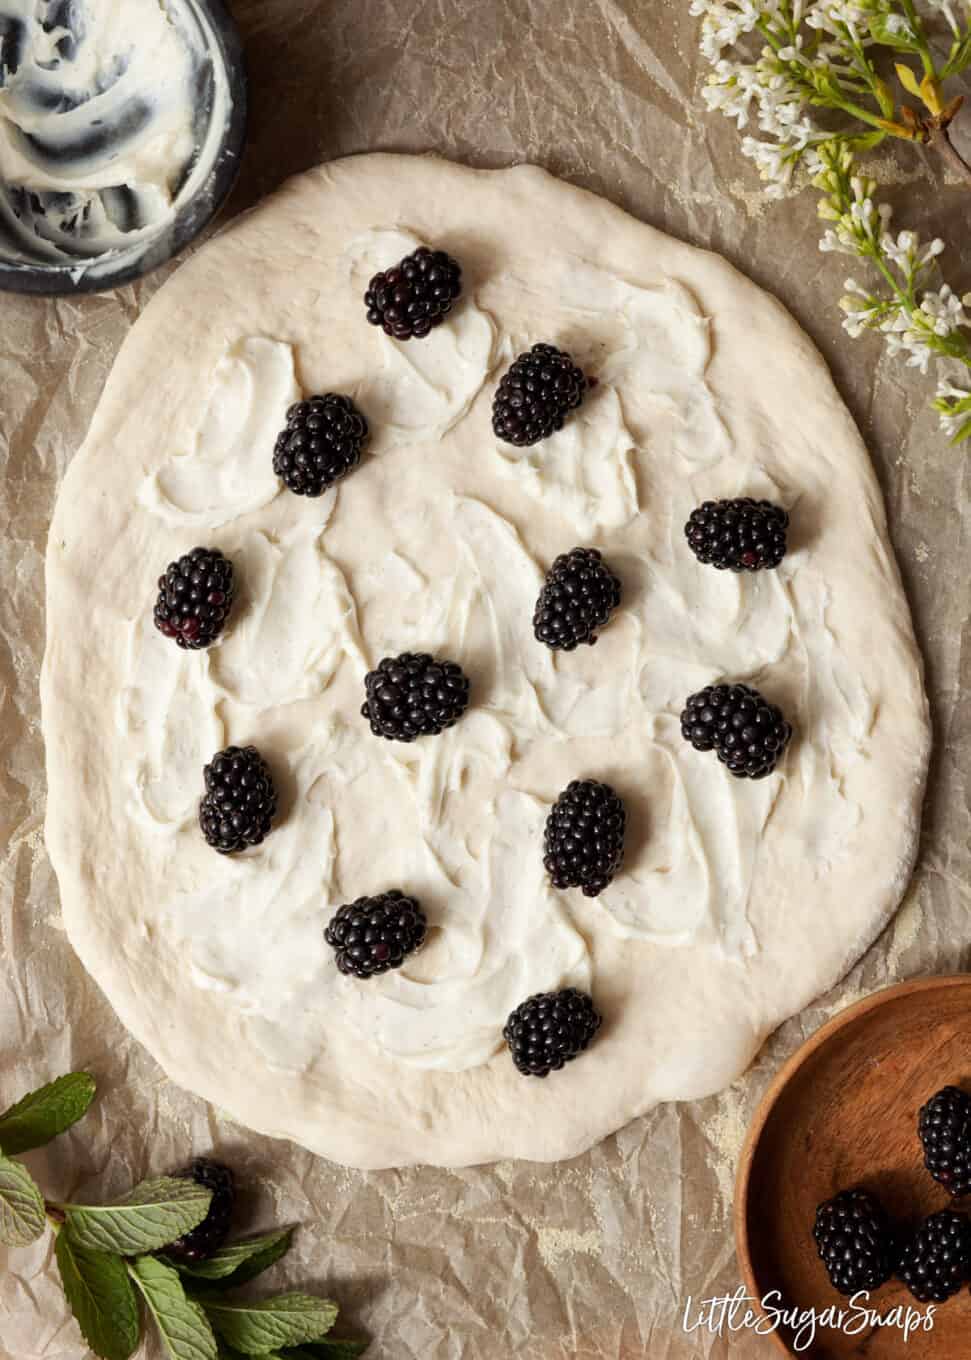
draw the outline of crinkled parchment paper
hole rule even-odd
[[[918,873],[898,919],[839,989],[775,1035],[747,1076],[718,1099],[656,1110],[571,1164],[504,1164],[458,1173],[426,1169],[367,1174],[343,1170],[290,1145],[253,1136],[173,1086],[127,1035],[74,957],[60,923],[57,887],[43,847],[44,776],[37,689],[43,642],[43,554],[52,504],[63,472],[81,442],[117,348],[162,275],[110,295],[63,302],[0,295],[0,747],[0,818],[5,849],[0,878],[0,1104],[68,1068],[88,1067],[98,1076],[101,1098],[77,1130],[28,1160],[54,1195],[112,1193],[211,1146],[236,1164],[247,1187],[242,1222],[253,1228],[280,1221],[305,1223],[294,1252],[268,1282],[322,1287],[342,1302],[347,1330],[370,1333],[375,1360],[489,1360],[518,1354],[538,1360],[725,1359],[775,1354],[769,1340],[682,1333],[684,1303],[733,1290],[738,1282],[730,1223],[734,1166],[749,1116],[779,1063],[832,1012],[894,979],[963,968],[968,962],[969,797],[964,775],[971,737],[966,575],[969,556],[965,453],[947,447],[925,405],[931,381],[883,357],[877,339],[848,340],[837,319],[846,262],[819,254],[811,199],[767,204],[730,124],[700,107],[696,25],[684,0],[237,0],[233,7],[247,38],[253,90],[252,141],[230,212],[243,210],[289,175],[337,155],[368,150],[434,150],[486,167],[530,160],[604,195],[656,226],[721,252],[785,301],[822,348],[870,445],[889,504],[893,534],[928,666],[937,742]],[[0,1259],[0,1355],[11,1360],[78,1360],[87,1354],[58,1290],[48,1241]],[[948,238],[947,268],[960,292],[971,286],[966,194],[915,150],[885,163],[902,220]]]

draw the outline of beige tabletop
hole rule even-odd
[[[876,337],[852,342],[841,330],[837,309],[846,263],[818,252],[812,197],[767,204],[730,124],[704,112],[696,91],[704,73],[686,0],[237,0],[232,6],[247,39],[253,101],[251,142],[229,214],[244,210],[289,175],[336,156],[370,150],[437,151],[482,167],[532,160],[690,242],[716,249],[783,300],[822,348],[876,461],[927,667],[937,741],[917,876],[894,924],[838,989],[774,1035],[751,1072],[718,1099],[657,1109],[574,1162],[552,1166],[507,1163],[466,1171],[354,1172],[244,1130],[171,1085],[144,1051],[131,1041],[75,958],[60,924],[57,886],[43,847],[44,786],[37,689],[43,642],[43,554],[53,500],[63,472],[81,442],[114,355],[141,308],[169,271],[112,294],[67,302],[0,296],[0,692],[0,826],[6,850],[0,875],[0,1103],[63,1071],[86,1066],[98,1076],[101,1098],[76,1131],[27,1159],[51,1194],[103,1195],[214,1146],[245,1182],[242,1224],[303,1223],[294,1252],[268,1282],[325,1289],[342,1303],[348,1330],[372,1335],[374,1360],[492,1360],[512,1354],[539,1359],[757,1360],[776,1353],[769,1340],[683,1331],[684,1311],[739,1284],[731,1231],[732,1179],[746,1124],[775,1069],[827,1015],[891,980],[966,967],[970,805],[963,775],[971,734],[966,585],[971,515],[965,512],[967,453],[948,448],[926,406],[932,382],[884,357]],[[87,1354],[59,1293],[48,1241],[0,1260],[0,1355],[15,1360],[77,1360]],[[966,195],[917,150],[882,162],[901,221],[953,242],[944,262],[959,292],[971,287]]]

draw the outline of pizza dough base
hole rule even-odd
[[[921,666],[868,455],[817,353],[785,311],[720,258],[681,244],[534,167],[480,173],[431,158],[374,155],[347,159],[299,178],[199,252],[155,296],[122,348],[84,446],[71,465],[57,504],[47,556],[48,644],[41,684],[49,782],[47,837],[71,942],[124,1021],[173,1078],[257,1131],[291,1138],[332,1159],[367,1168],[426,1163],[457,1167],[511,1156],[550,1161],[575,1155],[661,1100],[698,1098],[720,1090],[745,1070],[767,1033],[836,982],[888,922],[912,870],[930,742]],[[643,669],[671,682],[652,724],[671,724],[699,669],[716,679],[731,630],[712,612],[710,648],[704,610],[751,583],[703,573],[677,541],[687,511],[701,498],[781,490],[795,512],[788,581],[800,625],[803,583],[814,583],[821,605],[800,665],[792,647],[756,681],[792,718],[798,733],[781,771],[764,784],[731,786],[738,808],[774,783],[740,932],[733,929],[647,930],[571,893],[558,898],[586,950],[603,1027],[591,1051],[545,1082],[522,1079],[501,1048],[483,1062],[450,1052],[443,1068],[371,1044],[350,1011],[321,1012],[319,1048],[305,1061],[305,1012],[266,1014],[201,981],[184,919],[176,936],[157,844],[133,811],[128,770],[137,723],[117,719],[131,684],[132,652],[165,562],[198,542],[221,543],[261,522],[285,542],[284,527],[317,515],[325,545],[334,524],[352,597],[358,580],[354,536],[367,543],[369,497],[394,522],[395,462],[409,452],[433,504],[468,459],[502,514],[541,565],[576,542],[643,544],[643,558],[674,574],[697,628],[697,654]],[[419,429],[391,436],[393,400],[374,448],[326,506],[283,494],[266,507],[243,505],[166,520],[155,491],[211,398],[219,364],[257,337],[291,347],[303,392],[357,389],[382,338],[364,325],[345,265],[352,243],[384,231],[442,245],[462,260],[471,307],[505,274],[490,371],[465,411],[429,412]],[[699,459],[691,415],[666,393],[678,375],[658,376],[657,429],[632,418],[639,513],[629,524],[595,523],[617,490],[551,506],[515,467],[501,475],[487,417],[497,373],[527,342],[565,339],[558,289],[583,269],[639,289],[683,289],[709,321],[711,356],[702,375],[726,443]],[[217,714],[230,741],[255,740],[285,763],[283,825],[265,845],[282,847],[303,814],[295,748],[302,701],[262,713],[241,667],[234,671],[238,705],[224,698]],[[633,792],[642,831],[624,867],[633,880],[683,869],[645,860],[670,797],[651,773]],[[527,791],[548,803],[578,760],[597,778],[597,741],[575,732]],[[618,619],[579,663],[589,676],[622,646]],[[578,311],[569,344],[589,372],[612,357],[582,352],[594,320]],[[683,748],[675,758],[697,780],[723,778],[715,760]],[[175,874],[200,851],[189,823],[175,832]],[[312,704],[347,708],[352,684],[339,676]],[[268,921],[263,1001],[284,941]],[[230,915],[197,928],[216,942],[241,928]],[[814,837],[817,810],[838,828],[837,844]],[[367,863],[367,838],[348,855],[361,878]],[[250,480],[229,475],[218,485],[245,497]],[[818,669],[822,636],[839,664]],[[606,387],[634,403],[621,375]],[[641,619],[649,656],[653,609]],[[409,884],[365,883],[362,892]],[[830,727],[844,744],[832,755]]]

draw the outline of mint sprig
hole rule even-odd
[[[296,1348],[286,1348],[279,1352],[280,1360],[354,1360],[365,1353],[369,1343],[362,1340],[333,1339],[329,1337],[314,1343]]]
[[[204,1312],[217,1333],[231,1348],[248,1355],[265,1355],[278,1352],[282,1348],[319,1340],[334,1326],[338,1313],[337,1305],[329,1301],[295,1292],[256,1302],[233,1302],[220,1298],[198,1296]]]
[[[207,1216],[213,1192],[189,1179],[163,1177],[142,1182],[118,1203],[102,1205],[57,1205],[65,1213],[67,1233],[81,1247],[131,1256],[157,1250],[199,1225]]]
[[[21,1164],[0,1154],[0,1243],[15,1247],[28,1245],[42,1235],[46,1226],[45,1206],[42,1194],[31,1176]]]
[[[65,1232],[59,1231],[55,1243],[55,1257],[66,1297],[88,1346],[105,1360],[129,1360],[140,1339],[140,1324],[137,1300],[122,1257],[89,1250],[74,1244]]]
[[[353,1360],[362,1355],[369,1345],[368,1341],[343,1341],[329,1336],[320,1341],[314,1341],[302,1346],[284,1346],[279,1350],[264,1350],[256,1360]],[[219,1347],[219,1360],[248,1360],[243,1350],[235,1350],[220,1338],[216,1336],[216,1343]]]
[[[141,1256],[130,1262],[128,1268],[147,1305],[155,1322],[168,1355],[174,1360],[217,1360],[217,1346],[212,1330],[201,1308],[187,1298],[177,1271],[150,1256]]]
[[[269,1352],[260,1353],[258,1360],[354,1360],[366,1352],[369,1342],[362,1340],[336,1339],[326,1337],[315,1342],[297,1346],[288,1346]],[[247,1360],[245,1353],[231,1347],[223,1340],[217,1336],[218,1360]]]
[[[82,1118],[95,1094],[95,1080],[87,1073],[71,1073],[25,1096],[0,1117],[0,1244],[21,1247],[39,1239],[50,1224],[55,1233],[54,1253],[65,1295],[87,1345],[102,1360],[129,1360],[141,1341],[143,1320],[152,1319],[169,1360],[236,1360],[250,1356],[268,1360],[352,1360],[366,1351],[367,1342],[335,1340],[327,1336],[338,1314],[337,1304],[295,1291],[256,1302],[228,1298],[229,1292],[257,1277],[285,1255],[292,1243],[293,1229],[278,1229],[224,1245],[202,1262],[166,1258],[162,1250],[201,1224],[209,1213],[213,1192],[186,1176],[160,1176],[142,1182],[116,1203],[87,1204],[47,1201],[28,1171],[13,1155],[45,1144]]]
[[[286,1228],[225,1245],[204,1261],[186,1262],[166,1259],[168,1264],[194,1280],[206,1281],[209,1288],[234,1288],[255,1278],[284,1256],[292,1243],[293,1230]]]
[[[47,1144],[82,1118],[93,1100],[96,1089],[94,1079],[86,1071],[66,1075],[27,1095],[0,1116],[0,1149],[9,1157]]]

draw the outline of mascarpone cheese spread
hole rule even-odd
[[[229,99],[225,70],[212,56],[212,33],[205,15],[189,0],[0,0],[0,261],[8,264],[89,265],[124,252],[136,255],[158,238],[212,172],[228,117]]]
[[[120,714],[132,807],[168,865],[163,918],[201,987],[223,990],[241,1009],[289,1032],[283,1064],[308,1065],[337,1016],[400,1062],[457,1071],[489,1060],[510,1010],[527,995],[563,985],[592,986],[589,932],[606,931],[667,945],[693,944],[739,960],[760,948],[747,911],[764,835],[784,779],[801,783],[815,854],[837,858],[861,810],[840,795],[841,771],[860,758],[873,704],[826,626],[826,590],[807,551],[796,549],[777,572],[741,577],[700,566],[687,549],[673,503],[664,536],[649,542],[639,521],[642,503],[660,495],[662,482],[715,466],[728,439],[705,377],[710,345],[707,321],[684,286],[638,287],[580,260],[568,260],[553,290],[559,322],[581,327],[599,383],[558,434],[530,449],[501,445],[484,428],[474,469],[446,457],[441,438],[480,404],[492,370],[512,352],[498,341],[486,287],[425,340],[402,345],[377,332],[352,394],[374,429],[361,466],[316,503],[290,495],[271,471],[272,443],[297,392],[298,358],[286,342],[256,335],[233,344],[212,372],[208,399],[185,442],[141,487],[141,500],[166,527],[198,532],[235,561],[239,596],[223,638],[207,652],[184,654],[152,628],[150,601],[132,624]],[[768,780],[743,786],[681,739],[677,715],[687,693],[719,678],[751,679],[791,665],[807,688],[802,713],[830,702]],[[573,775],[610,778],[626,800],[632,825],[624,870],[593,904],[552,889],[542,863],[543,824],[553,793]],[[411,648],[459,660],[472,679],[472,707],[454,729],[408,746],[376,739],[359,714],[365,672],[384,655]],[[280,823],[259,849],[221,860],[202,841],[196,824],[202,764],[226,741],[255,741],[283,778]],[[534,640],[530,620],[551,551],[595,541],[624,581],[624,602],[595,648],[558,656]],[[429,917],[430,942],[402,968],[364,984],[338,974],[322,928],[341,902],[396,886],[419,897]],[[374,230],[348,246],[345,275],[356,299],[370,276],[419,244],[402,230]],[[393,457],[380,502],[355,512],[353,496]],[[792,502],[792,493],[755,470],[740,491]],[[490,485],[525,506],[522,528],[511,523]],[[504,283],[528,297],[526,281]]]

